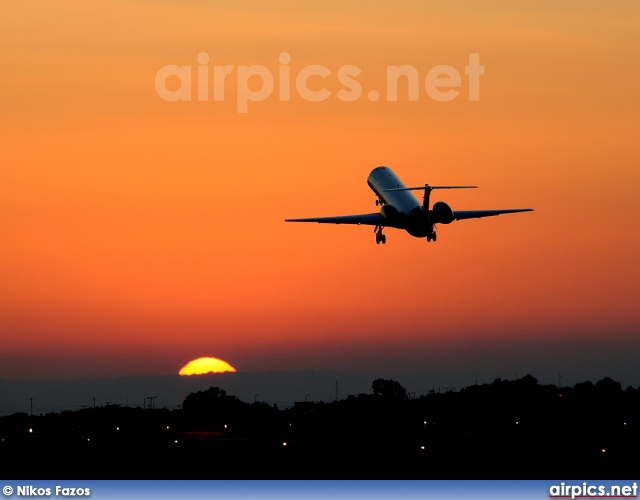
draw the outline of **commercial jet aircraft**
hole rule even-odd
[[[486,217],[509,213],[532,211],[533,209],[527,208],[488,210],[475,210],[453,211],[446,202],[438,201],[429,209],[431,191],[435,189],[458,189],[477,188],[477,186],[431,186],[427,184],[416,187],[406,187],[390,168],[383,166],[379,166],[371,171],[366,182],[377,196],[376,205],[381,205],[380,211],[375,213],[331,217],[286,219],[285,222],[310,222],[334,224],[350,224],[375,226],[376,244],[386,244],[386,235],[382,233],[384,227],[389,227],[406,230],[413,237],[426,238],[428,242],[436,240],[435,224],[448,224],[455,220],[459,220]],[[422,203],[410,192],[416,190],[424,191],[424,198]]]

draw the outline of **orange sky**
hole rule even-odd
[[[616,368],[618,353],[638,352],[639,287],[640,85],[640,7],[637,2],[471,2],[306,2],[269,1],[257,11],[249,1],[220,6],[210,1],[105,0],[98,5],[77,0],[11,2],[0,17],[0,109],[0,377],[44,376],[53,377],[174,373],[189,360],[201,356],[221,357],[241,371],[376,366],[376,362],[415,371],[430,361],[435,346],[456,364],[456,348],[527,352],[526,346],[563,350],[569,367],[575,342],[609,346],[607,358],[592,361],[603,369]],[[441,225],[436,245],[389,229],[385,246],[376,245],[372,227],[284,224],[284,218],[375,212],[374,196],[365,183],[369,171],[380,164],[389,166],[408,184],[476,184],[480,190],[434,192],[433,201],[444,199],[455,209],[533,207],[535,212]],[[331,77],[309,79],[309,87],[329,89],[333,96],[322,102],[306,102],[292,88],[290,102],[279,101],[277,90],[263,102],[249,103],[248,113],[237,112],[237,67],[263,64],[278,78],[280,53],[289,52],[291,77],[310,64],[330,68]],[[153,86],[156,73],[165,65],[192,66],[195,73],[200,52],[208,53],[213,65],[234,65],[223,101],[166,102]],[[463,76],[457,99],[447,102],[431,100],[423,85],[428,71],[436,65],[450,65]],[[385,102],[385,68],[402,64],[417,68],[420,80],[419,100],[409,101],[401,84],[398,102]],[[338,100],[336,73],[344,65],[357,65],[363,96],[352,103]],[[480,101],[471,102],[465,69],[471,53],[478,54],[486,72],[480,79]],[[380,101],[366,99],[372,88],[381,92]],[[559,361],[548,372],[571,371]]]

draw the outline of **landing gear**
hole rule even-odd
[[[374,230],[376,234],[376,244],[386,244],[386,235],[382,234],[382,226],[376,226]]]
[[[437,239],[437,235],[434,229],[431,233],[426,236],[428,242],[434,241],[434,243]]]

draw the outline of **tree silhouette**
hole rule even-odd
[[[182,407],[185,411],[208,411],[224,409],[238,404],[240,401],[236,396],[228,396],[224,390],[218,387],[211,387],[204,391],[199,391],[188,394],[183,402]]]
[[[385,398],[399,400],[407,399],[407,391],[400,383],[394,380],[378,378],[373,381],[372,388],[374,395],[379,395]]]
[[[222,389],[218,387],[210,387],[209,389],[188,394],[183,402],[182,407],[188,420],[195,424],[205,424],[209,426],[219,427],[231,420],[236,421],[245,406],[237,397],[229,395]]]

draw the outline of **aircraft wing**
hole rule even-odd
[[[455,211],[453,212],[454,220],[461,220],[466,219],[487,217],[492,216],[496,216],[502,214],[532,211],[534,210],[530,208],[522,208],[520,209],[513,209],[491,210],[485,210]]]
[[[284,222],[310,222],[334,224],[348,224],[363,225],[386,226],[388,222],[380,213],[371,213],[369,214],[353,215],[329,217],[311,218],[287,219]]]

